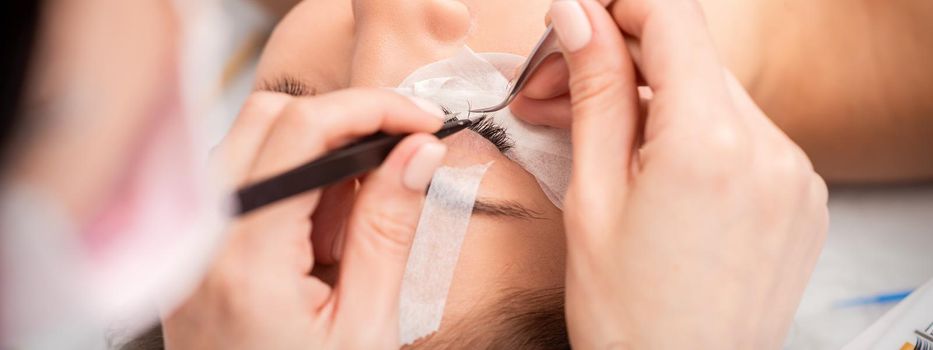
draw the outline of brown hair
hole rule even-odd
[[[551,288],[549,289],[522,289],[504,292],[499,300],[490,307],[479,309],[438,333],[417,341],[406,349],[570,349],[564,310],[564,288]]]
[[[570,349],[564,313],[564,288],[535,289],[524,289],[505,292],[499,300],[490,307],[478,309],[440,332],[422,339],[404,348],[414,350],[423,349]],[[160,325],[121,346],[122,350],[153,350],[164,349],[164,341]]]

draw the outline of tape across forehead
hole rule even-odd
[[[419,221],[407,263],[401,287],[399,311],[400,341],[404,345],[435,332],[439,328],[453,275],[467,230],[480,183],[491,163],[463,168],[442,167],[437,170],[432,180]]]
[[[466,117],[470,107],[488,107],[499,103],[506,96],[509,85],[509,78],[524,60],[521,56],[502,53],[491,53],[477,54],[465,47],[456,56],[420,68],[407,77],[396,90],[402,93],[427,99],[440,104],[455,113],[460,113],[461,118]],[[569,184],[572,153],[569,130],[531,125],[518,119],[506,108],[500,111],[486,115],[505,130],[515,145],[504,154],[535,177],[544,192],[555,206],[562,209],[564,195]]]

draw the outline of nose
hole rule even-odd
[[[451,56],[464,45],[471,23],[470,11],[465,4],[456,0],[353,0],[356,40],[351,63],[350,86],[387,87],[397,86],[405,77],[418,67]]]

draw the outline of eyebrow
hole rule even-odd
[[[515,201],[505,200],[494,200],[482,198],[477,198],[473,207],[473,215],[482,215],[498,217],[505,217],[523,220],[537,220],[544,219],[541,213],[525,206]]]

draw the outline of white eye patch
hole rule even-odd
[[[470,107],[487,107],[500,103],[507,93],[509,81],[503,72],[512,72],[523,63],[523,57],[502,53],[477,54],[465,47],[462,51],[453,57],[424,66],[407,77],[396,90],[401,93],[434,101],[465,118]],[[505,129],[514,145],[505,155],[518,164],[535,177],[544,192],[555,206],[562,209],[563,199],[570,180],[571,158],[572,153],[569,130],[532,125],[515,118],[510,109],[506,108],[486,116]]]

